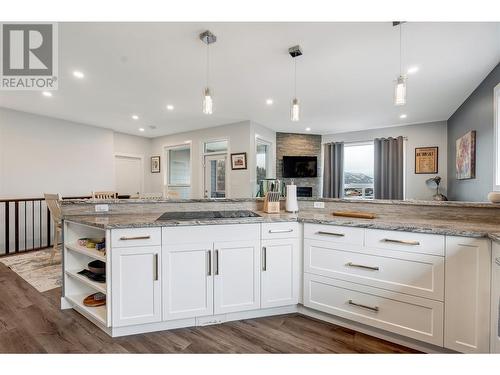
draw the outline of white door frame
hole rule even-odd
[[[141,178],[140,179],[140,194],[144,194],[144,155],[137,154],[121,153],[114,153],[114,157],[113,155],[114,161],[113,165],[114,173],[114,185],[115,191],[117,189],[116,182],[116,167],[115,162],[117,157],[126,158],[139,159],[140,161]]]
[[[186,141],[181,143],[167,144],[162,145],[162,154],[160,157],[162,160],[164,166],[163,179],[163,185],[162,189],[164,194],[168,193],[169,180],[168,176],[169,160],[168,151],[174,149],[178,148],[189,147],[190,158],[189,159],[189,165],[190,181],[189,185],[177,185],[177,187],[188,187],[190,190],[190,199],[193,194],[193,170],[192,165],[193,152],[192,141]],[[176,187],[176,184],[171,186]]]
[[[226,155],[226,170],[225,175],[226,183],[225,198],[229,198],[231,193],[230,190],[230,176],[231,156],[230,158],[231,150],[231,146],[230,137],[215,137],[213,138],[206,138],[201,140],[199,145],[200,149],[200,162],[202,167],[200,175],[202,183],[201,197],[205,198],[206,183],[205,174],[205,157],[213,155]],[[213,152],[205,153],[205,144],[209,142],[215,142],[217,141],[227,141],[227,151]]]

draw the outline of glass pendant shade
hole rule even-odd
[[[291,103],[291,121],[294,122],[298,122],[300,119],[300,107],[299,102],[297,98],[294,98]]]
[[[211,115],[213,112],[213,102],[210,90],[208,87],[204,90],[203,107],[203,113]]]
[[[401,106],[406,104],[406,81],[405,77],[401,76],[399,76],[395,83],[394,100],[394,104],[398,106]]]

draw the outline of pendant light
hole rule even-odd
[[[299,45],[297,45],[292,47],[288,50],[290,55],[294,60],[294,96],[291,102],[290,116],[292,122],[298,122],[300,119],[300,104],[296,94],[296,86],[297,81],[296,76],[296,69],[297,57],[303,55]]]
[[[399,26],[399,77],[395,80],[394,95],[394,105],[401,106],[406,104],[406,76],[402,72],[402,25],[404,22],[399,21],[397,22],[393,22],[393,26]]]
[[[217,39],[215,35],[208,30],[200,34],[200,39],[207,45],[206,54],[206,76],[207,80],[206,82],[206,86],[203,92],[203,103],[202,107],[203,109],[203,113],[210,115],[213,113],[213,103],[212,94],[211,90],[209,86],[209,72],[210,74],[209,67],[210,69],[209,60],[209,48],[210,44],[215,43]]]

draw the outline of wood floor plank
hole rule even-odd
[[[194,327],[114,338],[110,337],[81,315],[73,310],[60,310],[60,288],[40,293],[11,270],[0,263],[0,353],[414,353],[414,350],[331,324],[297,314],[292,314],[230,322],[214,326]]]

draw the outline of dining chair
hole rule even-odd
[[[62,236],[62,218],[61,205],[60,203],[61,199],[59,194],[51,194],[45,193],[44,196],[46,203],[52,217],[54,224],[54,240],[52,252],[50,258],[50,264],[52,264],[54,260],[57,250],[60,241]]]
[[[117,194],[116,192],[108,191],[102,191],[98,192],[92,192],[92,199],[115,199],[117,198]]]
[[[156,193],[144,193],[140,194],[139,198],[141,199],[152,200],[159,200],[163,199],[163,193],[159,192],[159,193],[154,192]]]

